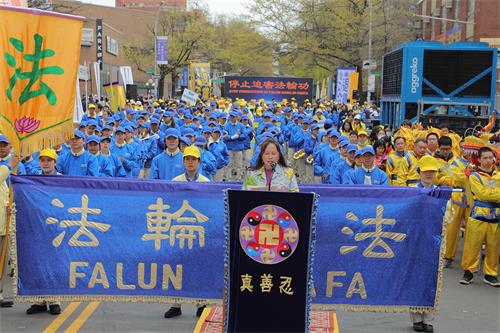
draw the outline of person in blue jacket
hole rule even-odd
[[[243,142],[243,179],[245,179],[248,170],[250,165],[250,161],[252,157],[251,142],[254,137],[252,124],[249,119],[248,115],[243,115],[241,118],[241,122],[244,127],[243,133],[245,138]]]
[[[143,164],[143,159],[141,145],[135,141],[134,131],[135,123],[124,127],[126,131],[125,134],[125,141],[129,147],[129,150],[131,154],[131,158],[132,158],[134,162],[134,166],[132,171],[131,178],[138,178],[141,169]]]
[[[111,154],[110,150],[111,144],[111,137],[106,136],[101,138],[100,147],[100,152],[101,154],[109,159],[111,163],[113,172],[112,173],[112,177],[126,177],[126,172],[120,159],[117,155]]]
[[[151,136],[149,131],[150,125],[149,123],[142,123],[140,129],[141,127],[141,134],[139,138],[141,143],[142,149],[143,166],[141,170],[140,176],[139,178],[145,179],[149,179],[150,170],[152,161],[154,157],[158,156],[158,140],[155,136]]]
[[[356,169],[351,173],[349,175],[346,180],[346,184],[353,184],[376,185],[388,185],[388,178],[387,174],[380,169],[375,166],[375,153],[372,146],[368,146],[361,149],[363,159],[363,163],[361,167]]]
[[[87,151],[96,157],[99,165],[99,176],[104,177],[113,177],[113,165],[110,159],[104,155],[100,154],[100,149],[99,147],[101,140],[98,136],[92,135],[87,137],[85,141],[87,146]]]
[[[212,141],[209,145],[209,151],[215,156],[216,160],[216,172],[214,176],[214,181],[219,182],[223,180],[224,173],[224,169],[229,163],[230,156],[227,147],[225,143],[220,139],[222,135],[222,130],[218,127],[214,127],[211,134],[212,136]]]
[[[22,163],[24,166],[27,174],[29,174],[36,175],[41,174],[41,169],[39,159],[40,152],[38,151],[37,151],[22,161]]]
[[[329,130],[331,131],[327,134],[329,139],[329,144],[319,151],[315,158],[313,163],[314,167],[314,172],[315,176],[321,176],[322,183],[327,183],[329,180],[329,171],[331,167],[332,163],[340,157],[338,146],[339,139],[340,135],[336,130]]]
[[[230,122],[224,126],[224,130],[227,134],[223,138],[224,143],[226,144],[230,154],[230,162],[226,169],[225,180],[241,180],[243,172],[243,163],[242,165],[243,157],[244,141],[246,137],[245,134],[245,129],[243,125],[237,120],[238,114],[236,111],[230,111]]]
[[[204,136],[197,136],[195,140],[195,146],[200,150],[201,160],[201,174],[208,178],[211,182],[216,172],[216,158],[211,152],[206,149],[207,142]]]
[[[11,160],[13,156],[11,152],[12,147],[9,139],[4,135],[0,135],[0,165],[4,165],[8,167],[12,174],[13,170],[10,165]],[[24,175],[26,174],[26,170],[24,166],[21,162],[17,162],[17,175]],[[10,178],[8,177],[6,181],[8,185],[9,184]]]
[[[330,174],[329,183],[332,184],[342,184],[343,176],[350,170],[354,169],[355,161],[355,154],[357,150],[357,145],[348,143],[346,150],[347,154],[346,155],[346,159],[337,164],[333,165],[330,170]]]
[[[120,160],[126,172],[126,178],[133,178],[133,171],[136,166],[134,152],[131,147],[131,146],[126,143],[125,138],[125,134],[126,130],[122,127],[118,127],[115,131],[115,140],[110,149],[111,154],[117,156]]]
[[[166,147],[165,151],[156,156],[152,161],[150,175],[150,179],[158,179],[171,180],[185,171],[182,154],[179,148],[179,143],[180,131],[174,128],[170,128],[165,131],[165,141]]]
[[[73,138],[70,141],[70,151],[58,159],[57,164],[57,169],[62,175],[79,176],[99,176],[99,165],[96,157],[85,150],[84,145],[85,135],[80,130],[75,130]]]

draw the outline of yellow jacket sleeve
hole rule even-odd
[[[479,178],[482,176],[477,173],[473,173],[469,178],[471,189],[475,200],[483,201],[488,202],[493,202],[497,203],[500,202],[500,188],[499,184],[500,178],[497,174],[496,176],[497,180],[497,186],[490,187],[485,185],[485,178],[482,182]]]
[[[409,167],[408,162],[406,158],[403,158],[400,164],[399,165],[399,169],[396,171],[397,177],[393,185],[400,186],[406,186],[407,178],[409,171]]]

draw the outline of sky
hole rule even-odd
[[[224,14],[228,15],[235,14],[240,14],[245,12],[244,4],[249,0],[200,0],[204,3],[207,4],[211,14]],[[116,0],[80,0],[81,2],[105,6],[114,6]],[[188,0],[189,5],[190,0]]]

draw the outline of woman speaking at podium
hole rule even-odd
[[[272,191],[293,192],[299,192],[295,172],[292,168],[287,167],[285,159],[278,143],[274,140],[270,138],[262,142],[259,155],[257,159],[255,167],[250,170],[243,184],[243,190],[249,190]]]

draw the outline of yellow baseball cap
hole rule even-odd
[[[183,153],[183,158],[189,156],[191,156],[200,159],[201,157],[200,150],[195,146],[194,145],[186,147]]]
[[[367,132],[364,130],[360,130],[358,133],[358,137],[359,135],[363,135],[367,136]]]
[[[89,104],[88,106],[89,110],[90,108],[94,108],[95,109],[96,108],[95,104]]]
[[[47,157],[51,158],[55,161],[57,161],[58,157],[58,156],[55,150],[51,149],[45,149],[40,152],[39,159],[42,157]]]
[[[421,172],[422,171],[438,171],[438,168],[439,170],[437,159],[429,155],[424,155],[418,162],[418,166]]]

